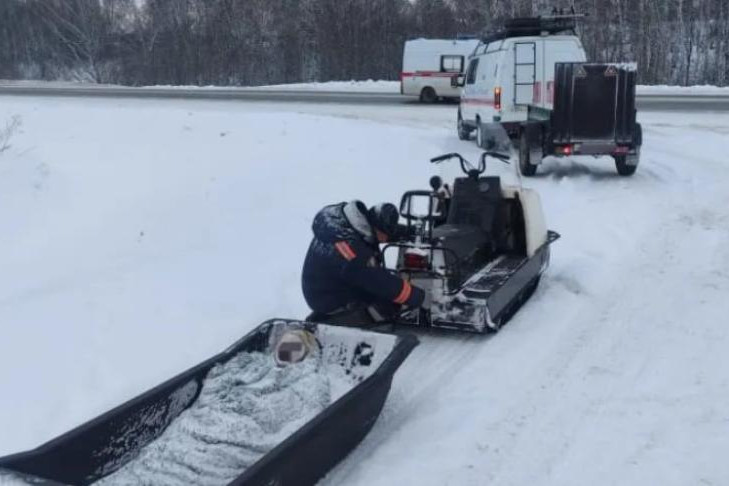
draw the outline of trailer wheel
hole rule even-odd
[[[634,128],[633,139],[633,145],[635,148],[635,153],[633,154],[614,156],[617,172],[622,176],[630,176],[635,173],[640,159],[640,151],[642,143],[642,128],[640,124],[636,123]]]
[[[520,137],[519,148],[519,168],[522,175],[527,176],[531,176],[535,175],[537,169],[536,165],[531,164],[530,159],[530,149],[529,144],[527,139],[527,135],[525,131],[523,131]]]
[[[432,87],[425,87],[421,92],[420,97],[420,101],[422,102],[431,104],[436,102],[439,99],[435,91]]]
[[[458,136],[460,140],[469,140],[472,130],[467,127],[464,122],[461,114],[460,109],[458,113],[457,124],[457,128]]]
[[[614,156],[616,168],[619,175],[624,176],[629,176],[633,175],[636,171],[638,163],[638,159],[639,155],[638,154],[634,155],[622,155]]]

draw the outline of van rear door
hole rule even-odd
[[[544,39],[543,54],[544,58],[543,65],[544,72],[543,77],[544,84],[542,88],[541,103],[534,103],[538,106],[551,110],[553,107],[555,92],[555,67],[557,63],[570,62],[586,62],[586,55],[582,47],[577,38],[570,36],[561,37],[555,36]]]
[[[533,104],[535,86],[537,81],[537,42],[533,41],[518,41],[514,43],[514,79],[513,102],[514,106],[525,105]]]

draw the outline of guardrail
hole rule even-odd
[[[82,97],[156,99],[178,99],[271,102],[298,102],[354,104],[393,104],[416,103],[418,98],[400,95],[399,93],[382,93],[299,90],[286,90],[251,88],[227,88],[145,87],[139,88],[129,87],[86,85],[52,86],[12,84],[0,84],[0,95],[23,96]]]
[[[145,87],[141,88],[100,85],[70,85],[11,83],[0,83],[0,96],[90,97],[111,98],[212,100],[261,102],[285,102],[388,105],[418,105],[418,98],[394,93],[306,90],[294,90],[259,88],[227,88]],[[636,103],[639,110],[722,111],[729,111],[729,94],[638,94]],[[453,104],[445,104],[442,106],[453,106]]]

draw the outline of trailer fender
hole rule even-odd
[[[529,149],[529,162],[533,165],[539,165],[542,161],[544,153],[544,132],[545,132],[543,123],[539,122],[528,122],[523,124],[522,129],[526,135],[526,137]]]
[[[634,126],[633,135],[633,148],[639,151],[639,149],[642,145],[643,140],[642,129],[641,124],[636,122]]]

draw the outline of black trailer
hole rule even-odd
[[[638,166],[642,141],[642,129],[636,118],[635,97],[636,73],[634,66],[615,64],[577,63],[555,63],[553,110],[528,105],[528,121],[522,122],[518,144],[520,172],[525,176],[534,175],[544,156],[566,156],[577,155],[612,156],[619,174],[625,176],[634,174]]]
[[[163,434],[178,417],[199,399],[205,378],[215,366],[228,362],[241,352],[269,352],[272,330],[282,327],[304,329],[316,335],[324,362],[345,368],[346,374],[355,378],[352,388],[268,452],[227,484],[238,486],[292,486],[313,485],[354,448],[372,428],[384,404],[395,372],[418,342],[412,334],[397,336],[354,329],[277,319],[265,322],[225,351],[120,406],[32,451],[0,458],[0,484],[89,485],[112,474],[139,455],[141,450]]]

